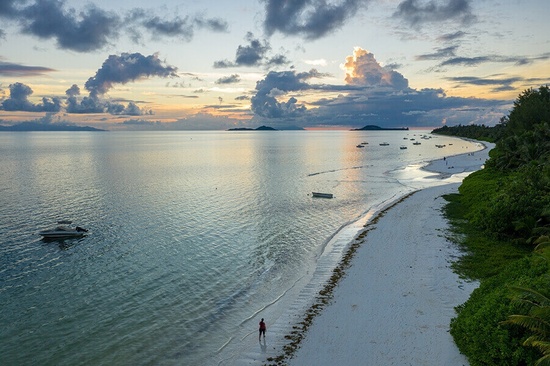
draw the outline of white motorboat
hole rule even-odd
[[[74,227],[66,226],[72,223],[69,221],[58,221],[59,225],[52,229],[44,230],[37,233],[45,238],[72,238],[85,236],[87,234],[88,230],[78,226]]]

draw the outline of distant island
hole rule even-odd
[[[0,132],[19,132],[42,131],[107,131],[87,126],[85,127],[67,124],[46,123],[34,122],[23,122],[21,123],[9,126],[4,126],[0,125]]]
[[[277,130],[271,127],[265,126],[261,126],[259,127],[254,129],[252,128],[233,128],[226,130],[229,131],[277,131]]]
[[[358,129],[351,129],[354,131],[362,131],[366,130],[371,131],[408,131],[409,129],[408,127],[396,128],[384,128],[374,125],[367,125],[363,127]]]

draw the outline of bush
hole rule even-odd
[[[502,324],[511,315],[527,311],[521,304],[511,301],[511,293],[509,286],[529,287],[535,289],[545,289],[548,285],[547,277],[549,270],[548,262],[536,256],[531,256],[515,262],[504,270],[500,274],[482,282],[479,288],[474,291],[466,303],[456,308],[458,316],[451,321],[451,333],[459,349],[467,356],[471,366],[482,365],[531,365],[541,356],[535,349],[523,347],[522,344],[528,335],[523,329],[515,326]]]

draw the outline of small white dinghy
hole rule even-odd
[[[88,230],[78,226],[74,227],[68,226],[73,222],[64,220],[57,222],[58,226],[54,227],[56,228],[41,231],[37,233],[45,238],[72,238],[85,236],[87,234]]]

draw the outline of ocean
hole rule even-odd
[[[297,315],[306,308],[368,216],[406,194],[442,182],[418,167],[431,160],[481,149],[479,144],[441,136],[423,139],[430,131],[403,131],[78,132],[46,132],[0,133],[0,365],[232,365],[245,358],[251,347],[257,347],[257,324],[261,316],[267,320],[269,337],[282,339],[292,325],[289,314]],[[59,220],[68,220],[89,230],[86,237],[63,240],[43,240],[37,232],[53,226]],[[313,191],[332,193],[333,199],[312,198]]]

